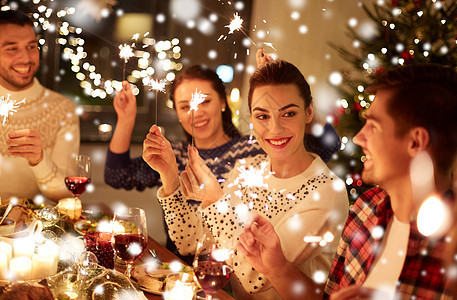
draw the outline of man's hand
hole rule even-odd
[[[391,299],[387,293],[383,291],[370,288],[361,286],[350,286],[335,293],[331,295],[330,300],[347,300],[351,299],[366,300]]]
[[[8,134],[9,139],[5,142],[8,146],[8,151],[10,155],[27,159],[30,166],[34,166],[41,162],[43,158],[42,142],[40,137],[40,133],[36,130],[32,129],[24,129],[11,132]]]

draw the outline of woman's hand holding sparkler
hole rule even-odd
[[[256,57],[257,67],[259,67],[267,62],[275,60],[268,54],[266,54],[264,49],[263,48],[259,48],[256,53]]]
[[[202,202],[202,207],[204,208],[222,198],[224,194],[217,179],[206,165],[199,155],[197,149],[194,147],[188,146],[189,162],[186,168],[186,170],[181,173],[181,186],[183,194],[186,198]]]
[[[323,284],[318,284],[314,282],[291,262],[287,260],[282,249],[280,240],[272,224],[264,217],[254,212],[251,219],[245,227],[244,231],[240,236],[237,248],[241,255],[243,255],[251,266],[260,273],[264,274],[268,279],[282,298],[283,299],[308,299],[313,300],[318,299],[322,299],[321,293],[316,291],[323,291]],[[300,286],[302,290],[296,290]]]
[[[253,212],[251,220],[246,225],[244,231],[240,236],[240,242],[237,247],[239,252],[246,258],[249,264],[259,272],[268,276],[273,275],[279,269],[283,267],[287,262],[282,250],[279,238],[274,229],[273,225],[266,219],[255,212]]]
[[[118,117],[118,122],[122,122],[124,125],[127,123],[134,125],[137,111],[136,98],[133,93],[131,89],[130,84],[126,81],[122,81],[122,90],[117,92],[115,97],[113,101],[113,105]]]
[[[131,137],[135,123],[135,120],[137,111],[136,98],[133,93],[131,89],[130,84],[126,81],[122,81],[122,90],[118,91],[113,101],[113,105],[117,115],[117,122],[110,144],[110,150],[114,153],[123,153],[129,150],[130,146]]]
[[[163,191],[166,196],[171,194],[179,188],[179,174],[175,156],[170,143],[162,134],[158,126],[154,124],[150,129],[143,143],[143,158],[148,165],[159,173],[163,184]]]

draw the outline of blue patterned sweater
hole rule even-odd
[[[105,183],[117,189],[123,188],[129,190],[135,188],[139,191],[143,190],[147,187],[151,188],[156,186],[161,185],[159,174],[155,171],[140,157],[131,159],[129,151],[118,154],[112,152],[108,149],[107,157],[105,165],[104,175]],[[234,139],[218,147],[210,149],[199,149],[199,153],[202,158],[215,176],[219,179],[223,179],[229,172],[237,160],[258,155],[264,152],[257,143],[247,136],[238,139]],[[330,124],[327,123],[324,127],[324,132],[321,136],[317,137],[310,135],[305,135],[305,146],[308,151],[318,154],[324,162],[328,162],[333,154],[340,149],[341,143],[338,135]],[[184,170],[188,161],[187,148],[188,142],[171,143],[180,172]]]

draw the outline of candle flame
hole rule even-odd
[[[134,56],[133,50],[134,44],[130,45],[124,44],[119,46],[120,52],[119,54],[120,58],[124,59],[124,62],[127,63],[130,58]]]
[[[232,19],[229,25],[226,26],[224,26],[229,28],[229,33],[227,34],[231,34],[235,31],[237,31],[241,30],[243,21],[238,14],[239,13],[235,13],[234,15],[234,19]]]
[[[25,102],[25,98],[22,100],[18,102],[12,99],[10,99],[10,94],[7,94],[7,98],[5,99],[4,95],[0,97],[0,117],[3,117],[3,124],[4,126],[9,116],[12,116],[14,112],[17,112],[16,108],[19,108],[19,104],[23,103]]]
[[[191,110],[196,111],[198,110],[198,105],[204,102],[207,96],[208,95],[202,94],[203,93],[197,91],[197,88],[195,92],[196,93],[192,93],[192,97],[189,103],[190,105],[189,113]]]

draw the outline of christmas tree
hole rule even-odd
[[[390,1],[376,1],[361,5],[372,22],[372,27],[357,28],[348,26],[347,31],[348,36],[353,40],[354,49],[349,49],[337,45],[331,44],[339,53],[343,59],[351,64],[352,68],[343,72],[343,83],[338,87],[341,97],[339,101],[339,108],[335,115],[336,127],[342,137],[343,143],[342,149],[335,159],[333,168],[339,176],[345,179],[352,201],[369,187],[362,182],[360,176],[365,158],[360,148],[353,144],[352,139],[363,125],[364,113],[375,97],[364,92],[365,88],[378,73],[399,65],[418,63],[437,63],[457,68],[457,1],[440,0],[392,0]]]

